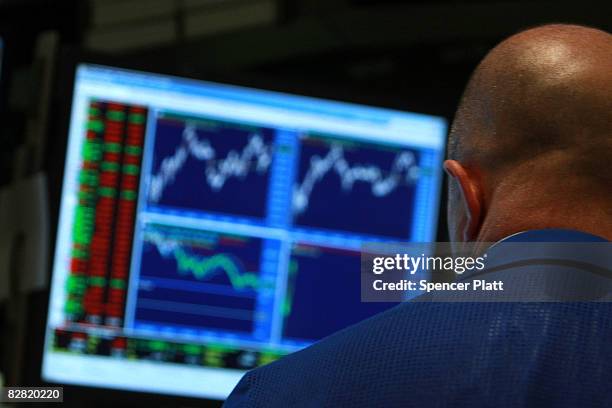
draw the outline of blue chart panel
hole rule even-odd
[[[149,184],[148,199],[149,205],[156,205],[201,211],[233,214],[261,218],[265,216],[269,177],[273,154],[273,130],[271,129],[197,118],[167,115],[159,117],[156,123],[156,129],[152,171]]]
[[[297,225],[394,237],[405,239],[409,238],[412,224],[415,188],[419,178],[419,156],[416,151],[392,146],[370,144],[316,136],[308,136],[302,140],[299,163],[298,179],[294,188],[293,205],[294,223]]]
[[[283,309],[284,316],[283,337],[293,340],[315,341],[391,307],[395,305],[390,303],[362,303],[360,297],[360,252],[301,244],[294,244],[291,253],[287,293]]]
[[[235,332],[249,332],[253,330],[257,291],[267,289],[260,278],[260,258],[262,243],[261,239],[173,227],[150,225],[143,231],[143,244],[135,319],[137,323],[155,324],[164,327],[172,326],[211,330],[219,329]]]

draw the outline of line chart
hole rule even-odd
[[[143,232],[143,240],[135,318],[136,322],[144,322],[165,326],[180,326],[245,332],[252,331],[258,291],[267,289],[270,285],[262,283],[260,271],[262,247],[262,239],[179,227],[148,224]]]
[[[151,200],[155,202],[159,201],[167,185],[173,182],[189,156],[205,163],[205,178],[212,190],[217,191],[221,190],[229,178],[234,177],[242,179],[252,170],[260,174],[267,172],[272,160],[271,153],[271,147],[265,145],[261,136],[255,133],[250,135],[247,144],[241,152],[233,150],[224,159],[216,159],[216,152],[207,140],[199,140],[194,125],[187,125],[183,131],[183,143],[178,147],[173,156],[167,157],[162,161],[160,171],[152,177],[149,196]]]
[[[182,276],[191,276],[200,281],[209,279],[216,274],[225,274],[230,284],[234,290],[251,289],[257,289],[259,286],[259,278],[257,272],[249,271],[244,271],[244,267],[238,258],[226,253],[215,253],[209,256],[200,256],[192,254],[185,248],[187,245],[176,239],[165,237],[160,233],[156,231],[150,231],[145,234],[144,241],[153,244],[161,256],[166,259],[175,260],[177,273]]]
[[[379,166],[368,164],[364,165],[360,164],[351,165],[345,158],[343,146],[336,144],[332,144],[330,150],[324,158],[316,155],[310,157],[310,167],[301,184],[295,188],[294,193],[293,208],[295,213],[302,213],[307,209],[311,193],[316,184],[330,172],[335,172],[339,178],[342,190],[350,192],[356,182],[364,182],[371,185],[371,194],[376,197],[385,197],[402,184],[411,185],[415,183],[419,175],[419,170],[414,152],[408,151],[400,152],[395,158],[390,170],[386,175]]]
[[[407,148],[345,141],[337,138],[315,135],[308,135],[301,140],[298,174],[293,190],[292,209],[294,223],[301,226],[385,236],[404,239],[409,238],[414,203],[415,187],[423,173],[423,169],[419,165],[419,152]]]
[[[157,119],[152,173],[149,179],[147,195],[149,205],[184,208],[200,211],[210,211],[260,217],[264,216],[266,194],[270,170],[273,158],[273,131],[267,128],[249,127],[218,121],[208,121],[203,124],[190,118],[172,117],[168,118],[163,116]],[[248,202],[241,199],[245,192],[250,193]]]

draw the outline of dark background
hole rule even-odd
[[[450,121],[470,72],[490,48],[505,37],[530,26],[555,22],[585,24],[612,31],[612,6],[610,2],[508,1],[284,0],[0,0],[0,34],[5,41],[0,86],[0,186],[5,186],[34,172],[45,171],[49,177],[51,231],[53,235],[57,204],[57,164],[61,163],[65,132],[66,93],[71,85],[61,79],[70,61],[64,52],[67,48],[98,55],[118,64],[196,78],[221,81],[445,116]],[[14,298],[0,306],[0,369],[11,384],[32,385],[39,381],[39,360],[47,293],[43,290]],[[127,396],[111,393],[85,393],[78,398],[95,395],[99,404],[106,405],[110,401],[127,401]],[[52,31],[55,40],[42,47],[39,35]],[[51,72],[46,78],[52,87],[46,100],[44,72]],[[444,240],[444,214],[442,210],[440,239]],[[41,49],[56,58],[41,59]],[[169,399],[166,403],[174,406],[180,401]]]

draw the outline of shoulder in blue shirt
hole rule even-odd
[[[492,406],[498,407],[539,406],[571,407],[612,406],[612,353],[609,343],[612,336],[612,306],[608,303],[582,302],[552,303],[417,303],[409,302],[334,334],[303,350],[246,374],[226,402],[225,407],[403,407]],[[507,238],[515,242],[605,242],[602,238],[576,231],[560,230],[527,231]]]

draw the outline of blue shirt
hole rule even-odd
[[[461,303],[419,303],[407,302],[328,337],[305,349],[247,373],[236,387],[226,402],[225,407],[417,407],[482,406],[500,407],[537,406],[571,407],[612,406],[612,306],[606,302],[526,303],[475,302]],[[507,238],[516,242],[589,242],[606,241],[598,237],[576,231],[560,230],[527,231]],[[516,267],[514,272],[521,273],[522,267]]]

